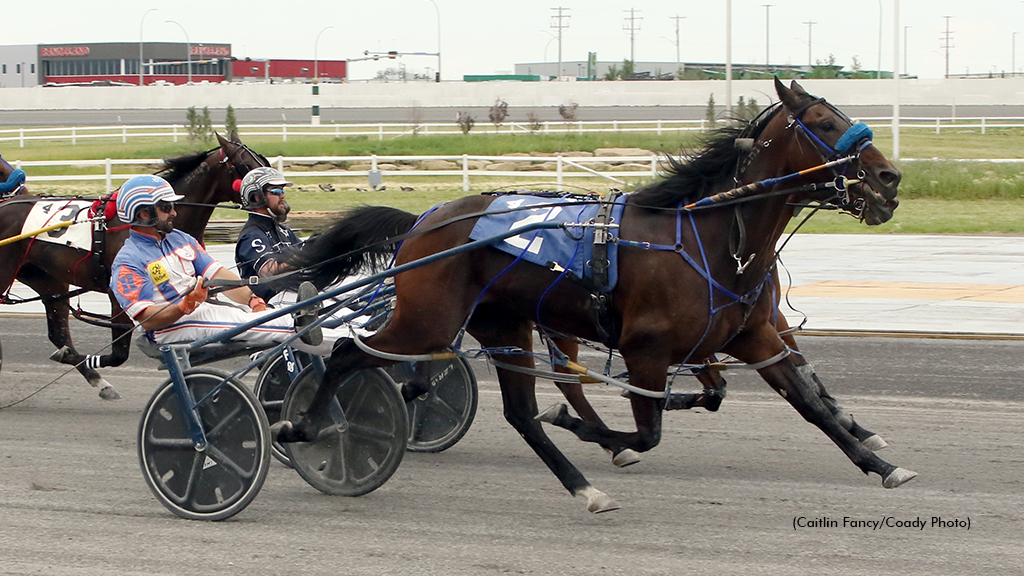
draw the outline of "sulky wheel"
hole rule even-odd
[[[382,369],[370,369],[357,372],[342,384],[328,410],[331,422],[324,426],[315,441],[284,444],[285,450],[296,471],[314,488],[330,495],[361,496],[383,485],[398,468],[406,447],[406,408],[396,384]],[[287,392],[281,417],[297,423],[307,409],[319,384],[312,367],[306,367]]]
[[[220,371],[200,369],[184,372],[185,383],[197,405],[196,410],[208,442],[206,449],[200,453],[194,446],[184,410],[173,382],[166,381],[150,399],[141,418],[138,436],[138,455],[145,480],[159,501],[172,512],[184,518],[200,520],[223,520],[241,511],[255,498],[265,481],[270,460],[269,424],[256,398],[243,384]]]
[[[466,434],[474,419],[478,401],[478,389],[474,374],[466,360],[461,358],[416,364],[404,363],[391,366],[387,370],[397,382],[404,383],[414,378],[417,372],[427,365],[429,386],[425,392],[407,402],[409,428],[407,450],[414,452],[441,452],[456,444]]]
[[[284,354],[278,354],[264,363],[254,385],[254,393],[267,416],[268,421],[271,425],[280,420],[284,399],[291,384],[291,380],[286,358]],[[271,446],[271,453],[278,461],[289,467],[293,466],[282,445],[274,441]]]

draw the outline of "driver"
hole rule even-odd
[[[262,277],[273,276],[285,271],[280,263],[303,243],[292,230],[284,224],[290,211],[290,206],[285,198],[285,187],[292,186],[277,169],[267,167],[258,167],[248,172],[242,180],[240,191],[242,208],[250,212],[248,219],[241,231],[235,249],[235,258],[239,275],[246,278],[255,276]],[[279,292],[266,284],[252,284],[253,292],[268,302]]]
[[[131,225],[130,235],[112,263],[110,287],[124,310],[147,331],[147,337],[158,344],[191,341],[219,333],[255,319],[254,314],[266,314],[266,302],[245,285],[222,292],[231,301],[207,300],[208,292],[202,281],[216,278],[238,280],[237,276],[211,257],[193,237],[174,228],[174,202],[182,199],[165,180],[151,174],[132,177],[121,186],[116,203],[118,218]],[[233,338],[256,344],[280,343],[296,332],[290,317],[280,317],[263,323]],[[317,327],[305,335],[304,341],[293,343],[297,349],[319,355],[329,355],[336,340],[349,336],[347,331]],[[312,284],[304,283],[298,294],[305,300],[317,293]]]
[[[26,180],[26,173],[20,169],[16,169],[0,156],[0,173],[6,174],[4,181],[0,182],[0,200],[2,200],[17,195],[27,193],[25,184]]]

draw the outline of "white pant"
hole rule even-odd
[[[157,344],[189,342],[216,335],[262,316],[270,314],[273,310],[257,313],[245,311],[232,305],[213,303],[208,301],[201,304],[193,313],[183,317],[177,322],[167,327],[153,332],[153,338]],[[236,336],[231,340],[249,342],[255,344],[270,344],[282,342],[295,334],[294,324],[290,315],[285,315],[256,326]],[[351,331],[346,327],[334,329],[323,328],[323,342],[317,346],[311,346],[297,339],[290,345],[301,351],[322,356],[330,355],[336,340],[351,337]]]

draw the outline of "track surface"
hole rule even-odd
[[[835,446],[750,373],[729,373],[730,393],[720,412],[667,413],[662,443],[631,468],[616,470],[601,450],[553,429],[550,435],[593,483],[623,504],[621,510],[597,516],[586,513],[584,502],[570,498],[502,417],[494,373],[475,365],[481,388],[480,409],[473,427],[460,443],[442,454],[407,454],[396,475],[380,489],[362,498],[323,497],[290,470],[274,462],[266,485],[251,506],[227,523],[198,523],[178,519],[158,504],[143,482],[134,445],[139,416],[148,397],[165,376],[135,350],[127,367],[103,371],[126,398],[116,403],[102,402],[77,374],[69,374],[29,400],[0,412],[0,573],[5,574],[420,574],[803,574],[839,572],[849,575],[1019,574],[1024,562],[1024,389],[1021,385],[1024,342],[804,337],[802,345],[831,390],[860,422],[891,442],[880,455],[921,475],[896,491],[883,490],[877,477],[863,477]],[[45,360],[52,348],[45,340],[43,319],[0,318],[4,359],[0,382],[0,405],[7,405],[55,378],[65,368]],[[631,428],[627,405],[613,390],[597,388],[590,394],[613,428]],[[924,520],[925,528],[843,527],[844,518],[877,522],[887,517],[901,521]],[[79,324],[73,327],[80,349],[95,352],[106,333]],[[793,529],[798,518],[835,520],[839,526]],[[932,516],[970,523],[970,528],[932,527]],[[560,400],[552,385],[541,384],[541,407]],[[677,390],[696,386],[684,379]]]

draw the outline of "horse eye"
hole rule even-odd
[[[836,130],[835,125],[832,121],[827,121],[822,123],[820,127],[823,131],[830,132]]]

